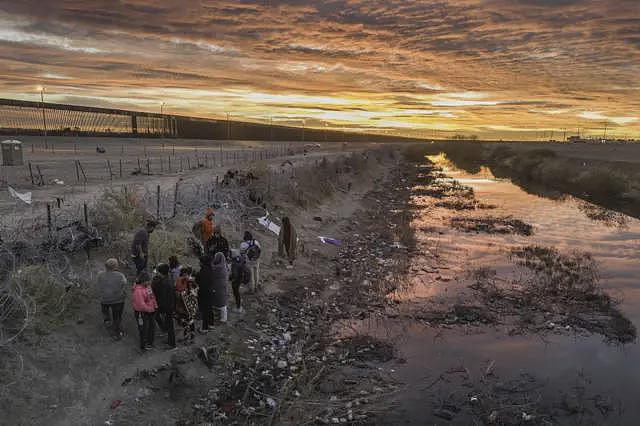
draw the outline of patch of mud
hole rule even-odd
[[[487,365],[478,371],[471,371],[463,365],[453,367],[443,372],[430,383],[426,389],[432,389],[430,400],[433,416],[440,419],[452,421],[456,424],[541,425],[564,424],[563,422],[579,421],[579,424],[616,424],[616,402],[607,396],[592,393],[588,391],[589,379],[579,375],[575,386],[564,392],[551,391],[546,383],[527,373],[523,373],[514,377],[504,378],[497,375],[494,361],[488,361]]]
[[[620,228],[624,229],[628,227],[628,216],[622,213],[612,210],[587,202],[581,202],[578,206],[579,210],[588,218],[592,220],[603,224],[608,227],[615,228]]]
[[[459,211],[468,210],[484,210],[493,209],[497,208],[497,206],[490,204],[481,203],[474,199],[473,200],[465,199],[447,199],[436,202],[435,205],[437,207],[446,208],[446,209]]]
[[[474,282],[471,287],[475,290],[491,313],[507,322],[515,321],[515,327],[510,333],[515,334],[525,332],[584,332],[600,334],[608,341],[614,343],[628,343],[636,340],[636,328],[617,308],[618,302],[612,299],[599,285],[599,277],[596,263],[589,254],[576,252],[567,254],[560,253],[554,248],[528,246],[512,250],[511,260],[522,269],[517,278],[507,279],[498,276],[493,269],[479,269],[473,273]]]
[[[451,220],[451,226],[455,229],[465,232],[470,232],[494,234],[514,234],[526,236],[531,236],[533,233],[533,226],[522,221],[509,216],[505,217],[494,217],[489,216],[480,218],[460,217],[453,217]]]
[[[336,349],[343,351],[344,355],[352,358],[358,361],[365,362],[388,362],[394,358],[395,350],[392,344],[367,335],[357,335],[338,341],[335,345]]]

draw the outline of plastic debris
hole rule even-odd
[[[330,244],[336,246],[341,246],[343,241],[328,237],[318,236],[318,237],[322,243],[326,244]]]
[[[9,186],[8,190],[11,196],[20,200],[27,204],[31,204],[32,202],[32,192],[20,193],[16,191],[16,190]]]
[[[270,219],[268,214],[265,216],[257,219],[259,224],[263,226],[275,234],[278,235],[280,234],[280,226],[275,223]]]

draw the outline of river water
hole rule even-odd
[[[535,391],[546,404],[553,405],[562,400],[570,400],[579,406],[591,407],[581,414],[554,417],[551,424],[640,424],[640,405],[636,402],[640,389],[640,348],[636,342],[624,345],[609,344],[599,335],[576,334],[569,330],[559,330],[543,335],[510,335],[504,327],[433,327],[417,321],[378,315],[352,325],[359,332],[394,342],[401,360],[379,365],[380,370],[404,384],[398,394],[392,397],[397,406],[381,419],[386,424],[475,424],[462,410],[450,422],[434,416],[434,408],[451,393],[464,394],[463,398],[472,397],[482,388],[481,377],[490,369],[504,381],[532,376],[541,387]],[[612,212],[608,221],[590,219],[588,213],[601,210],[570,197],[556,200],[529,194],[507,180],[495,179],[487,168],[474,175],[457,169],[441,157],[432,157],[449,176],[474,189],[478,201],[498,207],[479,214],[498,216],[510,215],[534,226],[534,236],[498,235],[458,232],[447,225],[451,217],[476,213],[467,213],[425,206],[414,221],[418,246],[422,248],[422,255],[412,258],[413,270],[419,270],[422,262],[431,266],[424,268],[424,273],[407,279],[407,288],[391,296],[401,302],[393,310],[454,301],[466,293],[469,282],[468,272],[480,267],[491,267],[499,272],[514,272],[507,255],[511,248],[526,245],[553,246],[563,253],[575,250],[591,253],[599,266],[601,285],[608,293],[621,301],[620,311],[640,329],[640,221]],[[443,372],[463,368],[477,385],[459,388],[448,376],[438,381]],[[593,408],[593,400],[605,401],[608,408],[601,410]]]

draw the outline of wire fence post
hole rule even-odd
[[[157,185],[157,213],[156,217],[159,221],[160,217],[160,185]]]

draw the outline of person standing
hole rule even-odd
[[[285,257],[289,260],[289,264],[292,265],[296,257],[297,241],[297,234],[289,218],[285,216],[282,219],[282,226],[280,230],[278,244],[278,252],[281,257]]]
[[[198,289],[198,303],[202,320],[201,332],[205,333],[209,331],[209,326],[213,324],[213,268],[211,262],[211,258],[206,255],[200,256],[200,269],[195,278]]]
[[[110,326],[114,339],[119,340],[123,337],[121,324],[126,294],[125,286],[127,282],[126,278],[121,272],[117,271],[118,267],[118,263],[117,259],[111,258],[105,262],[105,271],[99,273],[97,277],[97,288],[100,296],[102,312],[105,326]]]
[[[222,253],[226,259],[230,259],[230,253],[228,240],[221,234],[221,228],[219,224],[215,228],[213,233],[211,237],[207,242],[206,247],[206,252],[212,257],[214,257],[216,253]]]
[[[152,283],[152,289],[158,304],[158,308],[156,316],[156,320],[163,331],[167,333],[168,337],[168,344],[171,349],[176,347],[174,320],[175,314],[176,303],[174,286],[171,281],[169,265],[165,264],[160,264],[156,267],[157,272],[154,277]]]
[[[143,270],[137,277],[132,290],[132,304],[136,321],[138,327],[140,339],[140,348],[143,352],[153,348],[154,334],[154,328],[155,314],[157,307],[157,303],[153,292],[151,286],[149,274]]]
[[[249,285],[249,289],[251,293],[254,293],[260,284],[260,277],[259,273],[260,269],[260,261],[261,247],[259,242],[253,238],[252,234],[246,230],[243,237],[243,241],[240,246],[241,255],[246,258],[246,265],[249,271],[250,276]]]
[[[186,266],[181,269],[180,276],[177,280],[175,285],[176,299],[176,319],[183,329],[183,338],[185,341],[190,340],[194,340],[195,336],[195,319],[198,308],[197,294],[195,288],[195,284],[192,275],[192,267]]]
[[[224,254],[220,252],[215,254],[212,266],[213,278],[212,285],[213,283],[213,307],[217,309],[220,315],[220,321],[226,324],[227,318],[227,288],[229,276],[229,272]]]
[[[150,219],[146,224],[145,228],[139,229],[134,236],[131,248],[131,255],[136,268],[137,274],[147,269],[149,241],[150,235],[155,230],[157,223]]]
[[[200,221],[195,223],[192,229],[194,235],[200,242],[206,249],[207,243],[212,236],[214,232],[215,227],[214,218],[215,214],[212,208],[207,208],[205,212],[204,218]]]
[[[182,266],[179,261],[176,255],[171,255],[168,260],[170,270],[169,274],[171,279],[172,285],[176,285],[178,279],[181,275]]]

